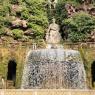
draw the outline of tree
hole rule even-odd
[[[67,26],[68,28],[67,27],[68,35],[68,39],[74,42],[81,41],[85,41],[87,37],[87,34],[91,33],[91,32],[95,27],[95,17],[92,16],[86,13],[82,12],[78,13],[77,13],[71,18],[70,18],[63,20],[63,25]]]

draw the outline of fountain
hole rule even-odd
[[[79,52],[74,50],[67,50],[62,48],[64,47],[60,44],[61,38],[61,36],[59,32],[60,28],[58,24],[57,25],[54,18],[52,19],[53,23],[50,24],[48,30],[46,34],[46,41],[47,45],[46,49],[30,50],[28,53],[26,60],[26,64],[25,64],[23,73],[22,82],[21,88],[26,89],[85,89],[87,88],[86,83],[86,76],[83,63]],[[50,8],[51,12],[53,11],[54,14],[54,8],[55,10],[57,0],[53,0],[53,2],[50,1],[52,0],[49,0]],[[54,6],[52,10],[52,5]]]
[[[55,23],[55,19],[53,19],[53,23],[51,24],[50,25],[46,35],[47,48],[46,49],[30,50],[28,53],[26,60],[26,64],[25,64],[23,73],[22,82],[21,88],[26,89],[85,89],[87,88],[86,83],[86,76],[83,63],[79,52],[74,50],[69,50],[63,49],[59,43],[60,43],[61,37],[59,31],[59,25]]]

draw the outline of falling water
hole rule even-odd
[[[28,89],[63,89],[85,89],[86,87],[86,77],[83,63],[81,59],[80,55],[78,51],[71,50],[57,49],[43,49],[41,50],[35,50],[31,51],[28,53],[26,62],[23,73],[22,82],[21,88]]]

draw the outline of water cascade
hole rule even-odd
[[[63,89],[61,88],[69,89],[85,89],[86,87],[86,77],[83,63],[82,62],[80,55],[78,51],[71,50],[57,49],[45,49],[41,50],[38,50],[30,51],[27,57],[27,61],[24,68],[23,78],[22,83],[22,87],[20,88],[31,89],[39,89],[37,88],[44,89]]]
[[[46,34],[46,38],[47,48],[45,49],[31,50],[29,51],[26,59],[26,63],[24,67],[22,81],[21,88],[26,89],[85,89],[87,88],[86,83],[86,76],[83,63],[79,52],[74,50],[67,50],[61,47],[63,46],[59,44],[61,40],[61,37],[59,31],[59,25],[55,23],[55,19],[53,17],[53,23],[51,24],[50,25]]]

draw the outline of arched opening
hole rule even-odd
[[[15,86],[16,76],[16,65],[17,65],[15,60],[13,59],[9,61],[8,66],[8,67],[7,80],[12,81],[12,86]]]
[[[95,62],[94,60],[91,66],[91,70],[92,78],[92,87],[94,87],[95,77]]]

